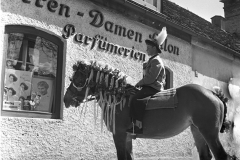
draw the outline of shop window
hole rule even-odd
[[[173,87],[173,73],[169,68],[165,67],[166,77],[165,83],[166,81],[164,88],[164,89],[168,89]]]
[[[146,7],[158,12],[161,12],[161,2],[162,4],[161,0],[131,0],[134,1]]]
[[[60,38],[37,29],[33,27],[13,25],[9,25],[5,27],[5,43],[3,68],[5,68],[3,77],[2,75],[2,80],[4,79],[2,86],[3,90],[2,101],[2,116],[14,116],[38,118],[60,118],[60,113],[62,102],[62,98],[63,84],[64,80],[62,75],[64,75],[64,66],[63,43]]]

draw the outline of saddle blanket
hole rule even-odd
[[[167,108],[176,108],[177,106],[178,101],[176,93],[176,88],[172,88],[170,89],[161,91],[152,96],[148,97],[147,96],[146,103],[146,110],[160,109]]]

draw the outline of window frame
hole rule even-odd
[[[158,3],[156,5],[158,6],[155,6],[152,4],[146,1],[149,1],[147,0],[127,0],[129,1],[133,1],[145,7],[157,12],[161,13],[162,11],[162,6],[161,8],[162,4],[162,0],[155,0],[157,1],[154,1]]]
[[[51,113],[38,111],[34,111],[20,110],[21,111],[13,110],[4,110],[3,107],[3,93],[5,74],[6,65],[5,65],[7,54],[6,55],[7,48],[5,48],[8,44],[8,40],[7,42],[5,37],[4,40],[4,48],[2,49],[3,55],[2,66],[2,70],[3,74],[1,76],[2,80],[3,80],[1,84],[1,108],[1,116],[16,117],[37,118],[55,119],[59,119],[62,118],[63,99],[63,95],[65,78],[65,70],[66,54],[64,54],[64,43],[61,38],[51,33],[47,32],[41,30],[31,26],[17,25],[6,25],[4,34],[6,35],[10,33],[16,33],[29,34],[42,37],[43,38],[57,45],[58,47],[57,68],[55,81],[56,83],[55,92],[53,92],[53,93],[55,97],[53,101],[53,109],[52,107],[53,112]]]

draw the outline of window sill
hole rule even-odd
[[[18,117],[33,118],[37,118],[52,119],[60,119],[60,117],[55,114],[46,112],[36,111],[32,111],[16,110],[2,110],[1,113],[2,115],[0,116],[5,117]]]

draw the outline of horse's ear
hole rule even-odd
[[[77,71],[79,68],[81,64],[81,61],[77,61],[73,66],[73,71]]]
[[[80,62],[79,69],[82,69],[80,70],[84,71],[88,70],[88,65],[86,63],[82,62],[81,64]]]

